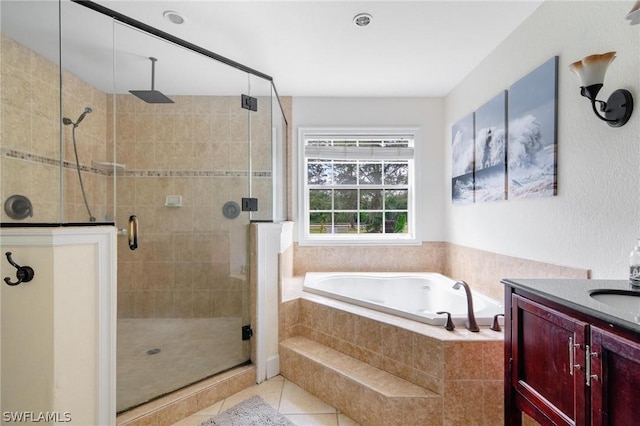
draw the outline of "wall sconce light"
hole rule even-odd
[[[594,113],[602,120],[607,122],[612,127],[622,127],[629,119],[633,110],[633,99],[631,94],[628,90],[622,89],[615,90],[606,102],[596,99],[597,94],[603,86],[604,78],[608,67],[615,57],[616,52],[608,52],[603,54],[596,54],[588,56],[579,61],[572,63],[569,67],[579,78],[581,86],[581,95],[588,98],[591,102]],[[599,105],[599,111],[595,104]]]

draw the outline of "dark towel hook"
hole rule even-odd
[[[5,277],[4,279],[5,283],[11,286],[15,286],[24,282],[30,282],[34,277],[35,273],[33,269],[29,266],[21,266],[13,261],[11,252],[5,252],[6,256],[9,263],[17,269],[16,274],[18,281],[12,283],[10,277]]]

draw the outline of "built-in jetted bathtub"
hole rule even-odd
[[[309,272],[305,275],[303,287],[304,291],[331,298],[432,325],[444,325],[447,315],[439,315],[435,312],[449,311],[456,326],[464,326],[467,315],[467,300],[463,287],[458,290],[452,288],[456,281],[438,273],[425,272],[415,273],[363,272]],[[490,326],[495,315],[504,313],[502,303],[472,289],[474,311],[478,326]]]

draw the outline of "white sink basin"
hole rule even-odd
[[[590,293],[591,298],[620,310],[631,313],[640,313],[640,291],[626,290],[595,290]]]

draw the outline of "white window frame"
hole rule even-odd
[[[420,232],[421,203],[419,197],[420,191],[419,186],[420,178],[419,174],[420,166],[420,131],[419,127],[349,128],[315,128],[300,127],[298,131],[298,204],[298,244],[307,246],[356,245],[416,245],[421,243]],[[321,138],[324,137],[333,139],[344,137],[373,137],[396,138],[406,137],[413,140],[413,158],[410,162],[408,207],[408,233],[404,234],[389,233],[383,234],[310,234],[309,229],[309,193],[307,177],[305,149],[307,140]]]

